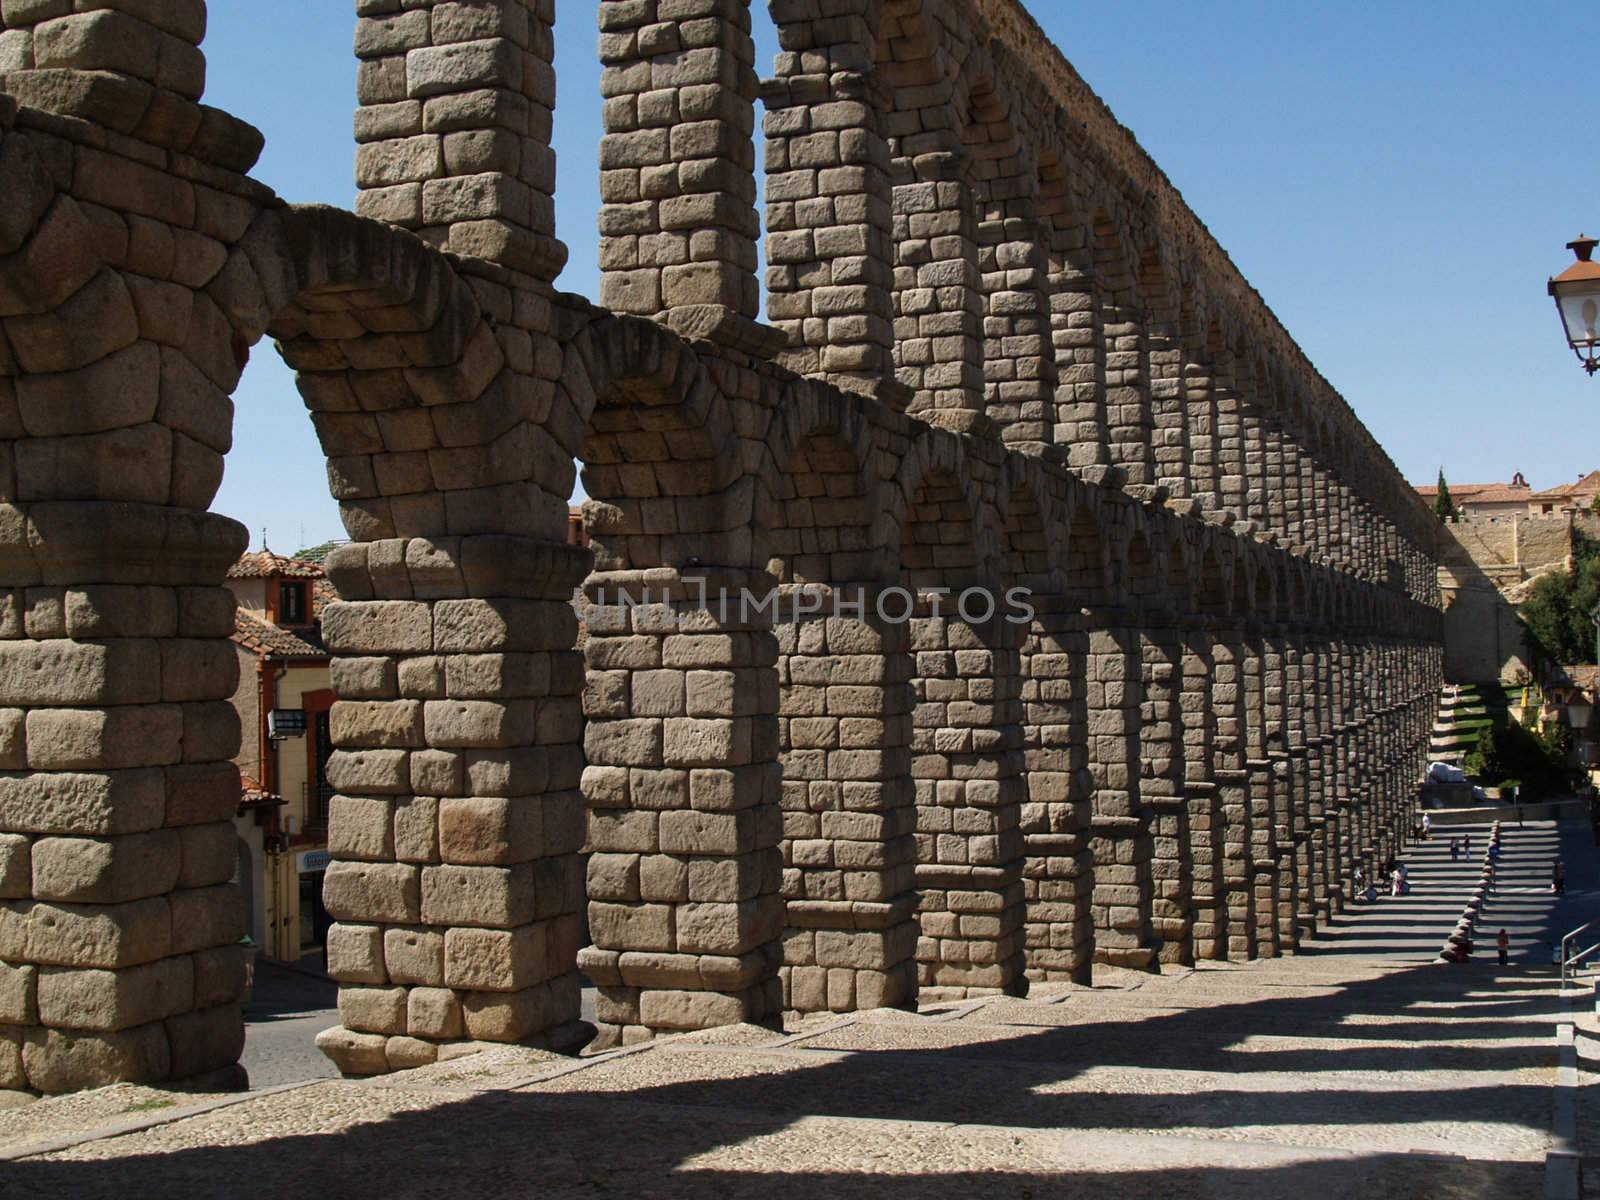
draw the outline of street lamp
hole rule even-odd
[[[1600,368],[1600,265],[1590,261],[1598,240],[1581,234],[1579,238],[1566,244],[1578,260],[1560,274],[1548,281],[1548,292],[1554,299],[1562,320],[1568,342],[1587,372],[1592,375]]]

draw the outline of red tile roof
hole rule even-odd
[[[300,579],[319,579],[323,577],[323,570],[319,564],[279,555],[264,549],[256,552],[247,552],[228,571],[227,578],[237,579],[281,577]]]
[[[1536,493],[1530,498],[1540,500],[1554,500],[1590,496],[1600,493],[1600,471],[1593,471],[1582,477],[1572,484],[1562,485]]]
[[[240,772],[240,788],[241,792],[240,807],[279,806],[286,803],[280,796],[266,791],[260,783],[246,773]]]
[[[1458,504],[1524,502],[1534,497],[1531,489],[1525,485],[1500,483],[1478,484],[1458,484],[1450,483],[1449,488],[1453,500]],[[1437,494],[1437,486],[1419,486],[1415,490],[1426,499],[1433,500]]]
[[[313,630],[293,632],[264,620],[243,609],[236,609],[233,641],[259,656],[272,658],[320,660],[328,657],[328,651],[321,646],[319,635]]]

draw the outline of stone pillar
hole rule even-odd
[[[1318,525],[1323,511],[1316,501],[1316,486],[1313,460],[1299,441],[1292,438],[1286,440],[1286,471],[1292,482],[1292,506],[1289,510],[1289,536],[1291,548],[1298,554],[1315,557],[1318,547]],[[1306,619],[1310,614],[1294,613],[1296,619]]]
[[[1027,917],[1026,942],[1028,979],[1090,983],[1094,948],[1094,929],[1092,913],[1093,859],[1089,839],[1094,787],[1089,767],[1088,718],[1085,700],[1087,643],[1079,610],[1064,598],[1033,596],[1037,616],[1021,655],[1025,779],[1027,790],[1022,819],[1025,851],[1024,886]]]
[[[1351,735],[1350,692],[1350,651],[1346,635],[1342,631],[1329,647],[1328,658],[1329,694],[1331,699],[1329,722],[1330,744],[1328,763],[1328,784],[1336,827],[1337,840],[1334,851],[1334,868],[1341,896],[1348,900],[1350,881],[1355,867],[1360,861],[1360,840],[1353,805],[1349,762]]]
[[[1011,627],[999,619],[983,627],[967,623],[934,597],[920,602],[912,626],[912,648],[915,653],[913,762],[917,801],[917,884],[920,896],[919,992],[924,999],[948,999],[995,993],[1025,993],[1022,805],[1024,798],[1020,669]]]
[[[235,884],[239,722],[229,701],[237,681],[232,597],[220,582],[248,540],[238,523],[208,513],[232,430],[228,391],[239,377],[228,321],[184,284],[153,276],[220,262],[253,213],[252,187],[243,177],[262,145],[256,130],[202,104],[204,6],[108,0],[92,5],[16,3],[5,6],[0,111],[2,350],[0,354],[0,840],[0,1088],[59,1093],[123,1082],[187,1080],[218,1090],[240,1085],[243,904]],[[118,269],[130,257],[129,209],[141,230],[140,275]],[[151,169],[181,162],[185,179]]]
[[[338,699],[329,716],[336,750],[326,769],[333,788],[324,901],[334,920],[327,946],[329,974],[340,983],[340,1026],[319,1035],[318,1044],[346,1074],[368,1074],[432,1063],[450,1042],[524,1042],[573,1050],[584,1042],[575,959],[582,936],[581,669],[570,593],[589,563],[584,550],[514,537],[395,539],[339,547],[328,558],[328,571],[345,602],[329,607],[322,621]]]
[[[1279,951],[1292,952],[1295,944],[1298,889],[1294,819],[1295,798],[1298,785],[1289,724],[1288,656],[1283,626],[1272,625],[1263,630],[1261,663],[1267,755],[1270,765],[1272,841],[1277,891],[1276,917]]]
[[[987,217],[978,226],[979,260],[984,304],[982,365],[985,391],[985,413],[1007,445],[1039,451],[1051,443],[1054,432],[1053,402],[1057,387],[1056,359],[1051,343],[1049,298],[1046,285],[1049,227],[1034,218],[1006,215],[1006,208],[1031,204],[1032,196],[1008,202],[990,198]]]
[[[908,626],[880,621],[873,589],[788,588],[776,630],[779,644],[779,735],[783,766],[785,936],[784,1009],[803,1013],[915,1006],[917,991],[915,792],[911,777],[911,700]]]
[[[1152,923],[1151,836],[1149,814],[1141,799],[1139,733],[1141,659],[1139,633],[1128,626],[1128,614],[1113,610],[1089,614],[1087,701],[1091,742],[1091,768],[1097,780],[1092,824],[1095,873],[1093,904],[1096,935],[1095,961],[1139,969],[1151,968],[1156,961]]]
[[[374,0],[361,4],[355,44],[359,65],[356,125],[357,214],[413,230],[432,245],[464,257],[484,259],[544,281],[553,280],[566,261],[566,248],[555,237],[555,159],[551,141],[556,83],[552,65],[554,5],[545,0],[484,0],[470,5],[436,0]]]
[[[245,545],[244,529],[225,518],[134,503],[82,501],[8,506],[0,570],[0,808],[0,978],[6,985],[0,1015],[0,1087],[58,1093],[115,1083],[205,1077],[214,1088],[236,1087],[244,1032],[241,1020],[243,905],[234,883],[238,721],[230,703],[238,669],[231,644],[233,600],[217,583]],[[75,399],[86,408],[110,399],[90,392]]]
[[[1268,721],[1261,632],[1258,628],[1247,628],[1240,665],[1243,688],[1245,755],[1244,767],[1248,778],[1249,855],[1256,930],[1256,954],[1261,957],[1275,957],[1278,953],[1278,903],[1280,886],[1274,813],[1274,764],[1268,753]]]
[[[1136,487],[1155,485],[1156,477],[1153,447],[1154,425],[1150,399],[1143,320],[1138,311],[1130,305],[1108,307],[1104,319],[1106,402],[1110,460],[1125,471],[1127,483]]]
[[[982,305],[973,194],[968,177],[969,154],[962,148],[946,148],[897,160],[897,181],[893,193],[896,304],[895,347],[898,378],[915,392],[909,409],[928,420],[965,433],[983,427]]]
[[[1166,488],[1172,497],[1187,498],[1192,495],[1191,482],[1192,456],[1188,418],[1188,385],[1184,377],[1184,357],[1181,343],[1175,336],[1153,333],[1149,338],[1147,359],[1153,426],[1153,453],[1156,484]]]
[[[605,132],[600,145],[602,207],[600,219],[601,303],[612,311],[654,317],[686,336],[704,338],[760,355],[776,352],[785,335],[757,323],[760,304],[755,273],[760,221],[755,209],[753,129],[756,80],[748,0],[712,0],[686,5],[664,0],[602,0],[599,11]]]
[[[1333,491],[1328,472],[1320,461],[1308,454],[1305,461],[1310,473],[1310,482],[1306,518],[1310,532],[1309,544],[1315,559],[1325,562],[1331,557],[1338,538],[1338,513],[1333,501]]]
[[[1244,961],[1255,957],[1255,904],[1251,876],[1249,776],[1246,766],[1246,722],[1244,713],[1243,638],[1239,629],[1224,625],[1213,632],[1212,702],[1215,714],[1213,777],[1217,786],[1217,801],[1222,827],[1221,901],[1227,915],[1226,955],[1230,961]]]
[[[1314,890],[1313,879],[1316,863],[1316,849],[1312,835],[1312,785],[1306,709],[1312,688],[1311,667],[1298,624],[1290,624],[1283,632],[1283,671],[1285,747],[1288,755],[1290,832],[1293,839],[1294,879],[1294,911],[1292,915],[1291,944],[1295,944],[1301,936],[1310,937],[1315,933]]]
[[[772,582],[767,575],[722,571],[692,578],[661,568],[592,575],[584,587],[594,614],[584,651],[587,666],[584,794],[589,806],[589,922],[593,943],[581,956],[582,969],[598,987],[599,1046],[646,1040],[658,1032],[777,1020],[782,1004],[780,979],[784,906],[781,894],[782,767],[778,760],[776,641],[770,629],[770,610],[753,610],[737,602],[742,588],[763,595]]]
[[[1242,498],[1243,510],[1240,515],[1255,522],[1259,527],[1270,529],[1267,497],[1270,489],[1266,474],[1267,468],[1264,431],[1261,411],[1253,397],[1241,403],[1240,410],[1244,487]]]
[[[1242,418],[1243,400],[1233,380],[1224,375],[1217,380],[1214,393],[1217,425],[1216,443],[1217,451],[1217,478],[1219,506],[1241,520],[1246,514],[1246,467]]]
[[[1184,772],[1183,789],[1188,821],[1187,858],[1191,875],[1191,952],[1194,960],[1226,958],[1228,922],[1224,873],[1226,826],[1214,767],[1216,727],[1213,636],[1207,627],[1190,628],[1183,641],[1181,709]]]
[[[1330,739],[1327,732],[1331,700],[1327,663],[1327,644],[1320,630],[1313,628],[1306,632],[1302,645],[1302,682],[1306,744],[1307,812],[1312,846],[1309,896],[1313,927],[1321,927],[1338,908],[1334,899],[1336,878],[1332,817],[1333,812],[1327,770]]]
[[[1270,410],[1263,416],[1261,426],[1263,497],[1261,517],[1267,529],[1278,535],[1278,545],[1289,545],[1288,531],[1289,484],[1285,467],[1283,429],[1276,410]],[[1278,397],[1270,396],[1270,401],[1276,404]]]
[[[1192,963],[1191,938],[1193,879],[1187,800],[1184,789],[1184,750],[1181,702],[1184,688],[1182,636],[1159,616],[1147,617],[1141,642],[1140,771],[1139,786],[1142,805],[1150,812],[1152,843],[1152,931],[1159,944],[1160,962]]]
[[[890,157],[879,121],[887,102],[874,88],[870,47],[876,42],[878,0],[849,0],[831,5],[827,17],[805,6],[790,6],[806,15],[778,18],[783,51],[777,58],[775,77],[762,83],[766,153],[767,288],[769,320],[788,337],[778,361],[799,374],[873,396],[903,410],[911,392],[893,377],[894,313]]]
[[[1087,230],[1080,225],[1068,231],[1057,231],[1057,255],[1053,257],[1049,284],[1052,331],[1057,371],[1055,445],[1065,451],[1068,463],[1075,469],[1109,464],[1104,372],[1105,345],[1094,287],[1094,271]]]
[[[1221,496],[1219,483],[1218,422],[1216,396],[1212,369],[1207,365],[1186,358],[1182,368],[1188,438],[1190,493],[1206,512],[1221,508]]]
[[[170,150],[235,173],[250,170],[263,146],[259,131],[222,111],[199,103],[206,79],[206,63],[200,47],[207,21],[204,0],[154,4],[141,0],[96,0],[92,5],[45,0],[23,0],[6,6],[0,25],[3,35],[3,91],[22,105],[82,119],[165,152]]]

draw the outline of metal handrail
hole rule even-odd
[[[1570,948],[1572,943],[1582,934],[1600,924],[1600,920],[1592,920],[1564,935],[1560,945],[1561,982],[1563,987],[1569,982],[1570,968],[1576,967],[1580,962],[1591,954],[1600,949],[1600,941],[1574,953]]]

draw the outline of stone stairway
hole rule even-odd
[[[1478,686],[1448,684],[1441,691],[1438,711],[1431,731],[1429,756],[1431,761],[1447,761],[1459,766],[1475,744],[1480,730],[1492,721],[1485,695]]]

